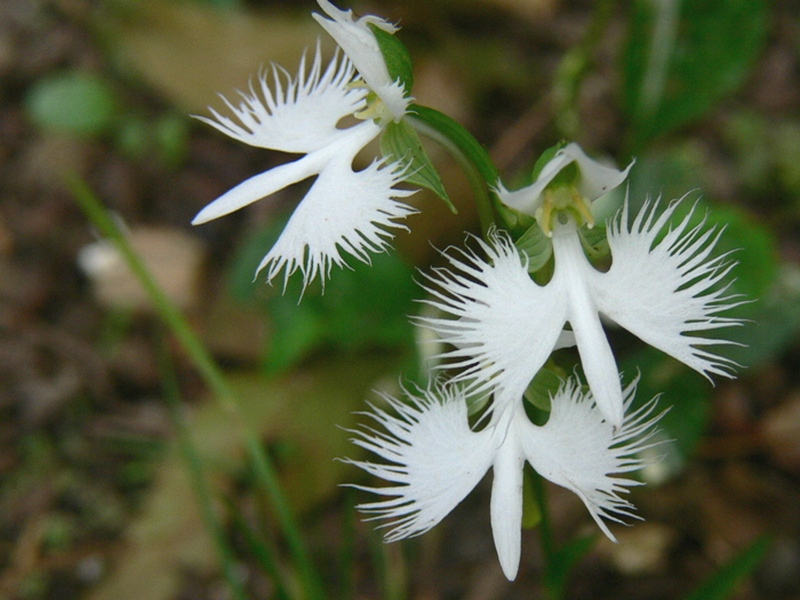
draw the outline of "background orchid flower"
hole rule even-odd
[[[463,388],[451,385],[428,389],[409,404],[390,397],[385,397],[393,413],[377,409],[369,414],[385,431],[369,427],[355,431],[354,443],[374,453],[390,464],[365,461],[349,461],[372,474],[394,484],[387,487],[351,486],[390,498],[358,505],[359,510],[372,515],[369,519],[391,519],[385,541],[393,541],[422,534],[438,524],[478,484],[491,466],[493,477],[490,514],[494,541],[503,572],[509,580],[515,580],[520,560],[521,540],[523,469],[525,460],[545,478],[574,492],[579,496],[602,531],[612,540],[616,541],[603,519],[621,523],[624,517],[636,517],[633,505],[621,495],[640,482],[619,476],[638,469],[646,462],[636,454],[653,446],[654,425],[660,416],[652,416],[655,400],[630,413],[620,427],[616,428],[603,417],[594,404],[591,394],[582,393],[578,381],[571,379],[565,383],[551,399],[552,411],[547,423],[540,427],[530,423],[520,397],[494,398],[510,409],[493,411],[489,425],[479,431],[472,430],[468,422],[467,405]],[[625,388],[625,405],[629,406],[635,394],[637,380]]]
[[[520,395],[559,342],[565,323],[571,326],[586,377],[601,412],[616,427],[623,422],[623,397],[615,359],[601,324],[602,315],[709,378],[712,374],[730,377],[737,363],[706,350],[708,346],[734,343],[724,339],[690,335],[742,323],[738,318],[719,317],[720,313],[744,303],[720,284],[734,265],[725,255],[709,258],[722,230],[704,227],[704,222],[691,226],[692,210],[674,228],[667,227],[679,204],[675,202],[659,215],[657,203],[647,203],[629,227],[627,206],[608,224],[608,239],[613,261],[607,273],[596,270],[586,258],[574,223],[557,223],[552,238],[555,264],[553,275],[547,285],[539,285],[529,278],[525,261],[504,232],[495,233],[490,243],[478,242],[488,259],[471,252],[447,256],[453,271],[441,269],[430,276],[426,289],[434,297],[427,303],[456,318],[420,317],[419,322],[437,332],[442,341],[454,347],[439,355],[463,370],[455,379],[469,381],[472,389]]]
[[[315,176],[316,180],[289,220],[281,236],[259,265],[258,272],[266,268],[268,282],[283,270],[285,280],[298,269],[303,273],[304,288],[319,274],[324,281],[333,265],[342,266],[346,253],[368,263],[370,253],[384,250],[392,236],[389,229],[407,229],[397,221],[417,211],[400,200],[414,192],[395,188],[406,172],[406,164],[378,159],[362,171],[354,171],[352,164],[358,152],[380,134],[382,128],[370,119],[345,129],[336,127],[340,120],[364,109],[367,90],[351,85],[356,70],[350,60],[337,54],[324,71],[318,46],[313,63],[307,73],[305,56],[295,78],[276,66],[260,75],[257,87],[251,86],[250,93],[240,93],[242,100],[238,106],[225,99],[233,119],[212,110],[213,118],[198,117],[232,138],[252,146],[306,155],[246,180],[211,203],[196,216],[192,223],[201,224],[230,213],[293,184]]]
[[[346,11],[339,9],[327,0],[318,0],[319,5],[329,19],[315,13],[312,15],[344,51],[354,65],[366,85],[380,100],[383,106],[379,109],[375,109],[376,114],[380,114],[385,106],[392,120],[399,121],[406,113],[406,109],[412,100],[402,82],[393,80],[374,32],[373,27],[391,34],[397,32],[397,27],[381,18],[369,14],[354,21],[352,10]]]

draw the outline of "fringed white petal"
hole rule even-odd
[[[718,316],[723,312],[745,303],[739,296],[728,293],[728,285],[721,283],[736,263],[726,254],[715,257],[711,256],[722,229],[705,227],[705,220],[694,226],[690,224],[694,208],[673,228],[668,228],[663,238],[659,240],[679,204],[675,201],[658,216],[658,202],[646,204],[629,227],[627,202],[618,217],[608,224],[608,241],[612,255],[612,266],[606,274],[596,273],[593,287],[596,291],[598,305],[604,314],[649,344],[663,351],[708,377],[714,374],[732,378],[737,363],[706,350],[706,346],[733,344],[721,338],[701,337],[692,334],[742,324],[740,319]]]
[[[369,167],[357,172],[352,171],[352,161],[359,148],[341,148],[339,154],[323,167],[318,178],[294,212],[278,240],[259,265],[258,270],[266,269],[267,280],[272,281],[280,272],[284,271],[284,281],[298,269],[303,273],[304,287],[318,276],[326,280],[333,265],[344,266],[347,254],[367,264],[370,260],[370,253],[384,252],[393,236],[390,229],[408,229],[398,221],[417,211],[400,200],[414,194],[412,190],[395,189],[395,185],[402,181],[406,172],[406,166],[397,162],[374,161]],[[369,121],[359,126],[377,127]]]
[[[376,38],[369,25],[373,25],[390,33],[394,33],[398,28],[377,16],[368,15],[355,20],[351,10],[344,11],[339,9],[327,0],[318,0],[319,7],[328,15],[329,19],[317,14],[312,15],[344,51],[353,63],[367,86],[381,98],[397,121],[403,117],[411,100],[402,86],[392,80]]]
[[[355,431],[354,442],[390,464],[365,461],[349,461],[370,473],[396,485],[385,487],[352,486],[390,498],[358,505],[359,510],[372,515],[371,519],[391,519],[383,527],[390,527],[384,538],[389,542],[422,534],[440,522],[477,484],[488,470],[494,455],[493,439],[489,431],[473,432],[468,425],[467,406],[463,392],[452,386],[428,389],[418,398],[411,398],[413,405],[386,396],[391,412],[376,409],[368,414],[382,429],[368,427]]]
[[[366,90],[349,85],[355,74],[353,63],[346,57],[335,56],[323,71],[320,49],[318,45],[313,62],[307,73],[305,54],[294,79],[283,69],[274,65],[260,74],[256,85],[251,84],[249,93],[239,92],[241,100],[238,106],[223,97],[226,104],[233,114],[233,119],[211,109],[212,117],[196,117],[227,135],[248,145],[293,153],[308,153],[332,143],[345,132],[337,128],[339,121],[346,116],[354,114],[363,108]]]
[[[604,418],[594,403],[591,393],[584,394],[576,380],[572,379],[564,384],[551,401],[552,410],[548,422],[542,427],[536,427],[524,418],[524,410],[515,422],[526,459],[537,472],[552,482],[569,489],[579,496],[600,528],[612,541],[616,540],[604,520],[623,523],[625,518],[640,518],[634,512],[634,506],[620,494],[628,493],[628,488],[642,484],[622,475],[639,469],[647,462],[637,454],[658,444],[654,439],[656,431],[655,425],[661,415],[653,415],[657,398],[638,409],[627,414],[621,428],[616,428]],[[626,410],[630,408],[636,389],[637,379],[624,390]]]
[[[446,361],[444,367],[464,369],[453,379],[468,382],[469,390],[475,393],[503,390],[503,397],[520,398],[530,381],[559,343],[572,341],[568,336],[561,336],[567,309],[566,298],[561,288],[552,286],[541,287],[531,280],[522,258],[506,235],[499,232],[492,239],[490,244],[477,240],[477,244],[486,255],[487,260],[470,250],[444,253],[452,269],[438,269],[426,277],[429,283],[423,287],[432,297],[424,302],[455,318],[419,317],[417,322],[437,333],[441,341],[452,346],[438,357]]]

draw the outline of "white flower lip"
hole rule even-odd
[[[464,393],[454,386],[427,389],[410,405],[389,397],[385,397],[394,413],[375,409],[369,414],[384,430],[368,427],[355,431],[353,442],[389,463],[347,460],[373,475],[392,483],[388,487],[351,486],[389,498],[359,505],[358,509],[376,519],[390,519],[385,539],[393,541],[422,534],[440,522],[477,484],[491,467],[493,478],[490,514],[494,540],[502,570],[509,581],[516,578],[520,561],[522,509],[522,472],[526,460],[545,478],[574,492],[579,496],[600,528],[610,539],[616,540],[604,520],[622,523],[624,518],[638,518],[633,512],[633,505],[620,495],[640,483],[623,476],[646,464],[637,454],[660,443],[653,440],[659,415],[653,416],[655,400],[630,413],[620,428],[615,428],[603,418],[589,395],[582,394],[578,381],[570,380],[552,397],[552,413],[546,425],[539,427],[529,422],[520,398],[504,400],[511,410],[493,412],[490,424],[481,431],[470,430]],[[625,390],[625,406],[629,408],[637,389],[635,380]]]
[[[426,289],[432,297],[424,302],[445,313],[445,317],[419,317],[418,322],[437,333],[441,341],[453,347],[439,354],[448,367],[463,369],[454,379],[465,383],[475,392],[507,393],[519,397],[552,352],[567,321],[571,327],[587,379],[600,410],[610,422],[619,427],[623,419],[623,400],[615,360],[599,319],[601,314],[645,341],[708,377],[715,375],[731,377],[737,363],[706,350],[707,346],[732,344],[727,340],[693,335],[743,323],[738,319],[718,315],[747,301],[729,293],[722,282],[735,264],[725,255],[709,258],[721,232],[701,224],[690,226],[693,210],[671,229],[667,226],[679,203],[673,203],[656,218],[658,202],[647,204],[629,227],[627,205],[607,226],[613,264],[605,274],[593,268],[584,254],[573,223],[557,226],[553,236],[555,267],[551,281],[542,287],[530,279],[525,263],[508,237],[498,232],[490,244],[479,242],[487,260],[472,252],[446,253],[451,269],[441,269],[427,277]],[[657,242],[658,235],[666,229],[666,235]]]
[[[350,60],[337,54],[324,70],[318,46],[313,61],[307,70],[305,56],[295,78],[277,67],[264,72],[249,93],[240,93],[241,101],[238,106],[225,100],[234,117],[224,116],[212,110],[213,118],[198,117],[227,135],[249,145],[291,153],[300,153],[304,156],[254,176],[225,193],[200,211],[192,223],[201,224],[231,213],[296,183],[316,176],[316,180],[296,209],[279,239],[258,267],[258,272],[266,268],[268,283],[284,271],[284,287],[289,276],[299,269],[303,274],[304,289],[318,276],[325,282],[333,265],[343,266],[345,254],[369,263],[371,253],[386,250],[392,229],[406,229],[398,221],[417,211],[400,200],[415,192],[394,187],[404,179],[408,166],[400,162],[376,161],[362,171],[354,171],[352,164],[360,150],[380,134],[381,128],[372,121],[361,122],[347,129],[337,128],[341,119],[363,109],[366,91],[350,85],[356,70]]]
[[[398,28],[380,17],[369,15],[354,20],[352,10],[343,11],[327,0],[318,0],[319,5],[329,19],[315,13],[311,14],[345,52],[366,84],[384,103],[395,120],[400,120],[405,114],[411,99],[400,82],[392,80],[382,53],[374,34],[369,26],[373,25],[389,33],[395,33]]]
[[[580,173],[578,192],[590,203],[619,186],[626,178],[634,163],[632,161],[623,171],[606,166],[587,156],[577,143],[573,142],[556,152],[554,156],[542,169],[536,181],[531,185],[515,191],[508,191],[499,181],[495,190],[502,202],[520,212],[533,216],[541,205],[543,192],[561,170],[571,163],[576,163]]]

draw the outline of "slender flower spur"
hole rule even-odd
[[[213,118],[198,117],[228,136],[252,146],[305,155],[246,180],[205,207],[193,220],[193,224],[202,224],[235,211],[304,179],[317,178],[292,215],[281,236],[259,265],[257,273],[266,268],[268,282],[284,271],[284,283],[298,268],[303,274],[304,288],[319,275],[324,283],[333,265],[343,266],[346,254],[368,263],[370,254],[387,249],[392,229],[408,229],[398,221],[417,211],[401,200],[415,192],[394,187],[407,175],[408,166],[399,160],[377,159],[361,171],[354,171],[353,165],[356,155],[383,131],[380,117],[388,111],[395,118],[400,118],[409,102],[400,84],[387,85],[388,71],[369,25],[392,27],[376,17],[365,17],[354,23],[349,12],[340,11],[324,0],[320,0],[320,6],[335,17],[333,21],[314,15],[342,46],[346,56],[336,55],[324,70],[318,46],[309,69],[304,56],[295,78],[277,65],[262,73],[247,93],[240,93],[241,101],[238,106],[223,98],[234,118],[224,116],[212,109]],[[347,129],[339,129],[338,123],[349,115],[363,120]],[[373,108],[377,103],[386,109]],[[378,67],[382,64],[385,78]]]
[[[428,277],[427,291],[433,296],[427,303],[453,317],[420,317],[419,322],[435,331],[443,342],[454,346],[440,355],[454,366],[464,368],[455,381],[469,381],[471,389],[520,396],[563,336],[562,330],[569,322],[586,376],[601,413],[616,427],[623,423],[623,397],[615,360],[601,323],[602,315],[709,378],[712,374],[730,377],[737,364],[706,349],[710,345],[734,344],[728,340],[690,335],[739,324],[742,320],[718,314],[746,302],[727,292],[728,286],[720,284],[735,264],[725,255],[709,258],[722,230],[692,224],[693,209],[674,227],[668,225],[680,203],[676,201],[659,214],[658,202],[647,203],[629,227],[627,202],[616,218],[608,222],[607,238],[613,261],[607,273],[596,270],[586,258],[575,223],[569,218],[565,224],[556,218],[552,238],[555,265],[551,281],[540,286],[529,277],[526,263],[506,234],[497,231],[489,243],[477,241],[487,259],[471,251],[446,255],[453,270],[441,269]]]
[[[494,540],[502,570],[509,581],[516,578],[521,550],[523,467],[526,460],[543,477],[578,494],[597,524],[611,540],[616,541],[604,520],[622,523],[624,518],[636,518],[633,505],[621,495],[641,483],[623,476],[646,464],[637,454],[654,446],[655,423],[661,415],[653,416],[656,399],[629,413],[617,429],[600,414],[590,393],[584,394],[575,379],[565,382],[551,400],[552,411],[547,423],[540,427],[530,423],[520,397],[494,397],[504,408],[493,411],[487,427],[475,432],[469,425],[464,388],[450,385],[425,390],[409,404],[386,396],[391,412],[377,409],[368,414],[386,431],[370,427],[355,431],[353,442],[389,462],[349,461],[371,474],[394,484],[386,487],[352,486],[390,498],[358,505],[360,511],[372,515],[369,519],[391,519],[385,541],[394,541],[425,533],[441,521],[477,485],[491,466],[493,473],[490,513]],[[629,407],[636,390],[636,380],[625,388],[625,408]]]

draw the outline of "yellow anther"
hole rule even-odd
[[[552,237],[555,220],[564,212],[571,214],[578,227],[585,225],[591,229],[594,225],[594,218],[591,212],[590,203],[572,186],[559,186],[552,189],[544,189],[542,205],[537,209],[534,216],[545,236]]]

